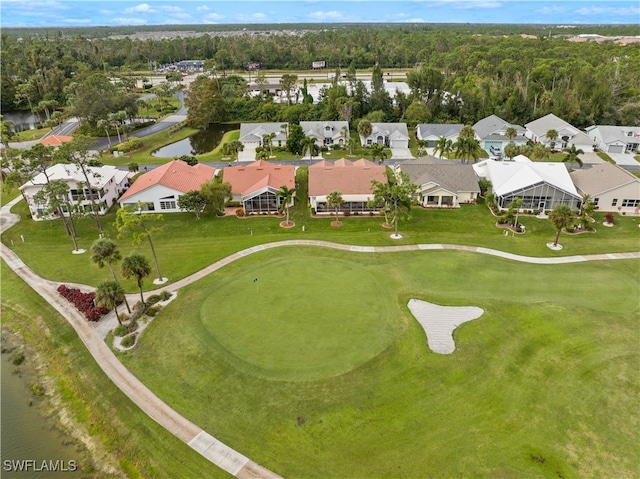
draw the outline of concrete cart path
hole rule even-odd
[[[227,446],[176,412],[153,393],[122,364],[104,341],[94,326],[87,322],[79,312],[57,292],[58,283],[45,280],[37,275],[9,248],[2,244],[0,248],[0,257],[28,284],[67,319],[99,365],[116,386],[151,418],[220,468],[241,479],[268,479],[280,477]],[[528,257],[486,248],[460,245],[430,244],[387,246],[356,246],[313,240],[289,240],[258,245],[238,252],[216,262],[189,276],[160,288],[176,290],[194,282],[234,261],[263,250],[288,246],[305,246],[324,247],[362,253],[376,253],[427,250],[457,250],[487,254],[512,260],[538,264],[558,264],[600,260],[635,259],[640,258],[640,252],[601,254],[544,258]],[[18,197],[0,208],[0,233],[20,221],[20,216],[9,211],[23,197]]]
[[[60,313],[69,322],[98,364],[113,383],[143,411],[152,419],[221,469],[241,479],[275,479],[281,477],[262,467],[218,440],[172,409],[152,392],[121,363],[102,338],[94,326],[86,320],[80,312],[57,292],[58,283],[46,280],[37,275],[10,249],[1,244],[0,256],[22,279]],[[20,217],[9,212],[10,208],[22,197],[3,206],[0,212],[0,231],[4,231],[19,221]]]

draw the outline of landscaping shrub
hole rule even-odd
[[[137,335],[135,334],[131,334],[123,339],[121,342],[121,346],[126,348],[130,347],[134,345]]]
[[[165,290],[164,290],[160,293],[160,297],[162,301],[166,301],[166,300],[170,299],[171,295],[171,293]]]
[[[155,294],[148,297],[146,301],[147,303],[147,304],[151,305],[155,304],[160,301],[161,301],[161,297],[159,295]]]
[[[238,208],[235,212],[236,216],[240,217],[244,217],[245,216],[245,212],[243,208]]]
[[[609,212],[605,215],[606,222],[612,224],[614,223],[614,217],[613,213]]]
[[[139,319],[144,315],[146,307],[146,303],[138,302],[134,305],[133,310],[131,316],[131,321],[135,321]]]
[[[95,292],[85,293],[81,292],[78,288],[70,288],[65,285],[60,285],[57,290],[62,296],[70,302],[90,321],[98,321],[101,317],[109,312],[109,309],[102,307],[95,306]]]
[[[122,324],[119,324],[113,331],[113,335],[117,337],[121,337],[126,335],[127,333],[128,335],[128,329],[126,325]]]
[[[159,312],[160,308],[157,306],[152,306],[147,308],[146,313],[149,316],[153,317]]]

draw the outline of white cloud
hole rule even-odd
[[[426,23],[426,20],[425,20],[421,18],[410,18],[412,19],[407,19],[401,21],[404,23]]]
[[[225,18],[225,16],[217,13],[209,13],[211,14],[207,14],[204,18],[208,21],[216,22]]]
[[[605,15],[603,14],[626,16],[635,16],[640,15],[640,7],[634,7],[622,8],[616,7],[594,6],[588,7],[583,7],[576,10],[575,13],[579,15]]]
[[[166,12],[174,12],[179,13],[185,11],[181,8],[176,6],[160,6],[158,7],[161,11]]]
[[[90,25],[92,24],[92,20],[88,18],[79,19],[71,18],[66,18],[68,19],[63,19],[62,21],[67,24],[80,25]]]
[[[111,19],[113,22],[118,25],[144,25],[148,22],[144,19],[138,18],[130,18],[119,17]]]
[[[475,1],[455,3],[455,9],[461,9],[465,10],[470,9],[478,9],[497,8],[502,7],[503,4],[501,2],[488,0],[486,1]]]
[[[112,15],[116,12],[112,10],[99,10],[98,12],[101,16],[108,15]]]
[[[318,11],[310,13],[307,17],[317,20],[325,20],[330,19],[334,20],[337,19],[341,19],[344,17],[343,13],[333,10],[335,11]]]
[[[200,12],[208,11],[210,10],[208,6],[204,5],[196,8],[197,11]]]
[[[129,14],[134,13],[156,13],[156,9],[155,11],[149,4],[143,3],[145,4],[140,4],[133,7],[128,8],[124,10],[124,12]]]
[[[262,21],[267,20],[267,16],[263,13],[257,12],[256,13],[250,14],[239,14],[235,16],[237,20],[250,23],[256,21]]]
[[[542,15],[552,15],[566,12],[566,8],[559,6],[556,5],[552,6],[546,6],[542,8],[535,10],[534,13]]]

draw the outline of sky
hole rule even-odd
[[[147,0],[140,1],[120,0],[0,0],[0,26],[5,27],[20,26],[41,27],[64,26],[96,26],[194,24],[327,23],[379,22],[408,23],[513,23],[536,24],[640,24],[640,0],[409,0],[282,0],[278,1],[222,0]]]

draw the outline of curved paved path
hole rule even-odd
[[[115,385],[151,418],[220,468],[240,479],[261,478],[268,479],[280,477],[227,446],[172,409],[152,392],[123,365],[103,340],[93,325],[87,322],[74,306],[57,293],[58,283],[46,280],[37,275],[9,248],[2,244],[0,248],[0,257],[29,285],[68,320],[98,364]],[[389,246],[358,246],[311,240],[289,240],[258,245],[235,253],[191,275],[162,288],[179,289],[190,284],[234,261],[260,251],[285,246],[316,246],[356,252],[371,253],[425,250],[458,250],[482,253],[522,262],[541,264],[558,264],[600,260],[633,259],[640,258],[640,252],[602,254],[547,258],[528,257],[486,248],[460,245],[428,244]],[[20,221],[20,216],[10,212],[11,207],[23,198],[19,197],[0,208],[0,233]]]

